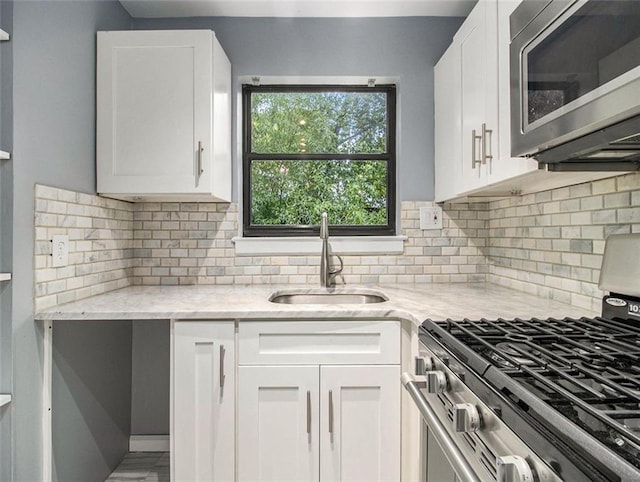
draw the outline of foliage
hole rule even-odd
[[[321,212],[328,212],[330,224],[357,225],[385,225],[387,221],[387,162],[377,159],[376,154],[386,153],[386,96],[384,92],[313,92],[261,93],[253,92],[252,98],[251,152],[259,154],[287,154],[300,155],[300,160],[253,160],[251,166],[251,225],[300,225],[319,224]],[[367,160],[333,159],[335,154],[368,154]],[[328,154],[320,159],[305,159],[307,154]]]
[[[385,225],[387,221],[386,216],[386,162],[380,161],[254,161],[252,165],[252,225],[303,225],[318,224],[322,212],[327,212],[331,224],[358,225]]]

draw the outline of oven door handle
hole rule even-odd
[[[422,416],[428,425],[458,477],[465,482],[481,482],[457,446],[454,441],[425,398],[418,387],[417,383],[409,373],[405,372],[401,378],[403,386],[408,392],[414,401]]]

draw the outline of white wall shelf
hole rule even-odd
[[[0,281],[6,281],[11,280],[11,273],[0,273]]]
[[[11,394],[0,394],[0,407],[4,406],[10,403],[12,399],[12,398]]]
[[[5,151],[0,150],[0,160],[7,160],[11,158],[11,154]]]
[[[0,41],[8,41],[10,38],[10,34],[5,31],[1,29],[0,30]]]

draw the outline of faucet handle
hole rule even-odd
[[[336,270],[330,270],[330,275],[335,276],[339,274],[343,271],[344,265],[343,260],[340,255],[335,255],[333,256],[337,257],[340,263],[340,268]]]

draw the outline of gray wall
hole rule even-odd
[[[213,29],[231,62],[234,88],[233,113],[237,112],[238,77],[250,75],[286,75],[325,76],[331,75],[370,76],[394,76],[400,79],[398,91],[398,200],[433,200],[433,67],[450,43],[463,19],[457,18],[327,19],[239,18],[188,18],[184,19],[134,19],[134,29]],[[132,434],[154,434],[167,433],[169,422],[168,385],[169,367],[165,351],[169,344],[169,325],[134,323],[133,368]],[[234,152],[234,200],[238,199],[237,185],[238,167],[241,163]],[[234,120],[234,139],[238,139]]]
[[[41,409],[42,345],[39,325],[33,319],[34,184],[39,183],[91,193],[95,192],[95,31],[103,29],[125,29],[131,27],[131,19],[117,1],[15,1],[13,7],[12,30],[13,68],[13,174],[13,261],[12,346],[13,389],[12,417],[13,481],[41,481],[42,466],[41,453]],[[97,433],[93,446],[75,447],[74,458],[83,458],[82,450],[90,451],[102,443]],[[87,473],[86,481],[100,479]],[[58,410],[77,410],[62,406]],[[123,343],[129,342],[125,335]]]
[[[54,365],[52,385],[54,480],[62,482],[74,482],[103,481],[120,462],[128,450],[131,416],[131,322],[125,321],[114,322],[55,322],[53,337],[53,353]]]
[[[232,64],[234,79],[248,75],[307,75],[396,76],[400,78],[398,93],[398,120],[397,167],[399,200],[433,200],[434,178],[433,67],[449,44],[462,19],[458,18],[420,18],[317,19],[219,18],[157,19],[135,19],[135,29],[198,28],[214,30]],[[234,159],[234,175],[238,174],[239,159]],[[238,199],[237,178],[234,182],[234,200]],[[234,139],[238,139],[234,123]],[[238,112],[234,103],[233,113]]]
[[[132,360],[133,364],[131,410],[132,416],[131,433],[145,435],[161,435],[169,433],[170,385],[169,371],[170,367],[170,325],[168,320],[148,320],[146,321],[134,321],[133,326],[133,348]]]

